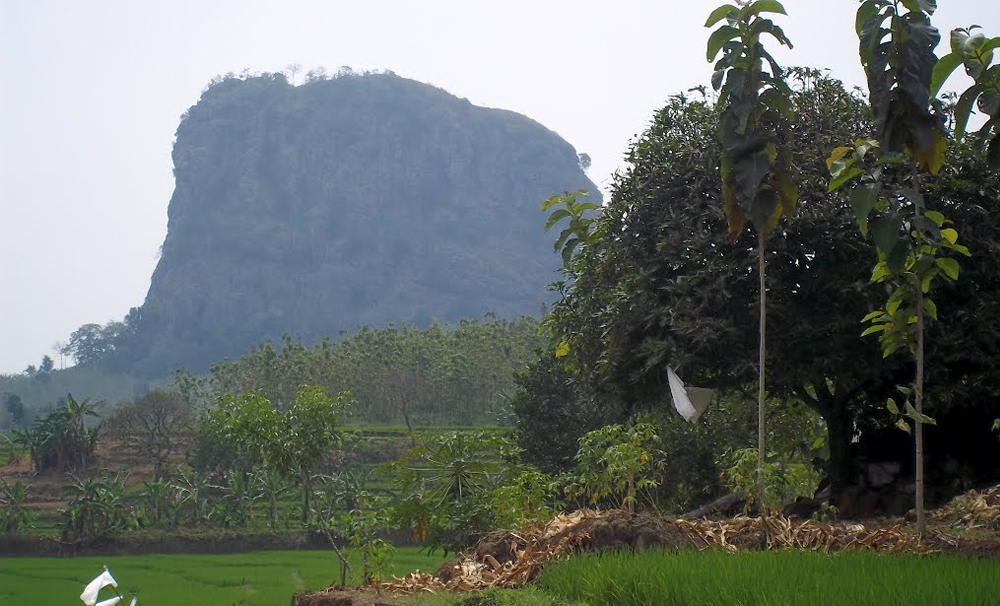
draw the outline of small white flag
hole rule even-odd
[[[707,408],[711,400],[713,390],[701,388],[687,388],[675,372],[668,365],[667,373],[670,390],[675,409],[689,422],[695,422]]]
[[[104,571],[87,585],[80,597],[81,600],[88,606],[96,606],[98,594],[103,587],[110,586],[117,587],[118,583],[113,577],[108,569],[105,567]]]
[[[114,597],[97,603],[96,606],[114,606],[118,604],[123,598],[120,596],[116,596]]]

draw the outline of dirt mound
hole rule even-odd
[[[400,602],[390,596],[381,595],[369,589],[335,589],[331,588],[320,592],[302,592],[292,597],[291,606],[398,606]]]
[[[582,510],[569,514],[559,515],[547,524],[534,526],[519,533],[504,531],[492,533],[479,542],[470,554],[464,555],[444,564],[435,575],[443,580],[448,580],[452,567],[471,557],[477,561],[486,561],[488,555],[501,565],[516,561],[518,556],[532,544],[537,551],[559,550],[569,547],[593,550],[630,548],[635,549],[652,546],[683,547],[695,547],[699,545],[696,537],[673,521],[652,514],[613,510],[603,511]]]

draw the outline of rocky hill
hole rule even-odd
[[[280,73],[247,78],[226,78],[215,81],[180,121],[173,152],[176,186],[169,205],[168,231],[130,347],[131,370],[157,376],[181,364],[197,369],[225,356],[237,355],[255,342],[287,333],[307,339],[354,330],[357,326],[407,322],[422,325],[434,320],[450,321],[491,312],[507,317],[538,313],[559,263],[538,204],[549,195],[579,188],[598,191],[580,167],[575,149],[553,132],[519,113],[479,107],[437,88],[391,74],[344,75],[293,86]]]

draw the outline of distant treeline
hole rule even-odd
[[[447,424],[513,424],[509,401],[514,389],[513,372],[525,368],[543,341],[538,334],[538,319],[526,316],[511,322],[489,314],[481,320],[463,320],[456,324],[433,324],[423,329],[407,325],[376,328],[364,327],[342,340],[324,339],[312,345],[286,337],[281,343],[263,342],[238,359],[216,362],[205,377],[179,370],[172,387],[197,404],[207,404],[220,395],[256,390],[280,407],[292,400],[299,385],[325,386],[331,394],[348,390],[354,398],[354,421],[381,423]],[[164,387],[167,381],[147,382],[91,368],[73,368],[62,371],[49,371],[43,381],[26,374],[0,376],[0,391],[6,400],[15,394],[26,410],[16,421],[8,418],[6,407],[0,405],[0,428],[29,423],[39,413],[51,409],[71,391],[79,398],[107,401],[114,404],[140,397],[156,383]]]
[[[355,419],[370,423],[445,424],[514,424],[509,400],[515,389],[513,373],[526,367],[544,341],[538,334],[538,319],[526,316],[512,322],[488,315],[482,320],[463,320],[457,324],[435,324],[423,329],[407,325],[376,328],[363,327],[349,338],[336,342],[326,338],[311,347],[287,337],[278,345],[267,341],[238,359],[213,363],[208,377],[200,378],[182,371],[176,378],[176,388],[193,400],[210,400],[222,394],[237,394],[256,389],[279,408],[292,400],[301,385],[325,386],[330,393],[351,392]]]

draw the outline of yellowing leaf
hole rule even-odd
[[[568,340],[562,339],[558,344],[555,351],[555,356],[558,358],[564,357],[568,355],[570,351],[570,346]]]
[[[941,236],[951,244],[956,244],[958,237],[958,233],[955,229],[951,228],[941,229]]]
[[[832,169],[832,165],[838,160],[842,158],[851,151],[850,147],[843,146],[834,149],[831,154],[829,158],[826,159],[826,162],[828,169]]]

